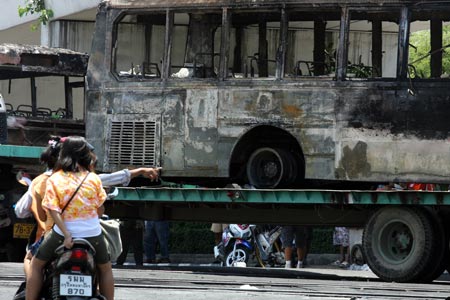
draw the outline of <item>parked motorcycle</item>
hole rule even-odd
[[[270,267],[279,266],[285,266],[285,260],[284,251],[282,251],[281,243],[279,238],[282,230],[282,226],[264,226],[266,227],[256,228],[256,239],[255,241],[257,245],[256,252],[256,258],[261,267],[272,266]]]
[[[284,263],[284,254],[279,246],[278,239],[281,233],[281,226],[270,227],[247,224],[230,224],[224,231],[222,235],[222,240],[218,245],[214,247],[214,254],[216,259],[220,261],[226,266],[242,266],[247,264],[252,254],[256,258],[261,267],[283,265]]]
[[[71,300],[94,299],[103,299],[105,298],[97,293],[97,279],[96,266],[94,261],[95,249],[87,240],[78,237],[74,241],[74,246],[70,249],[66,249],[63,245],[54,250],[58,258],[48,263],[44,270],[44,281],[40,297],[46,300]],[[25,289],[15,294],[14,300],[25,300]]]

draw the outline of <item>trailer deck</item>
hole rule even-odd
[[[239,223],[288,224],[323,226],[350,226],[363,227],[373,212],[384,206],[423,206],[447,210],[450,204],[450,193],[446,191],[433,192],[425,191],[371,191],[339,190],[263,190],[232,188],[223,188],[219,189],[190,187],[140,187],[136,188],[120,187],[118,191],[118,195],[106,203],[107,213],[112,217],[123,218],[166,219],[180,221]]]

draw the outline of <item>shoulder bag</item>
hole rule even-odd
[[[122,252],[122,245],[120,233],[120,223],[116,220],[113,219],[107,220],[100,219],[100,223],[102,230],[104,236],[107,244],[108,252],[109,252],[111,261],[115,261]]]

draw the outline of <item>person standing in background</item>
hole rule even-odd
[[[295,238],[295,244],[297,251],[297,268],[304,268],[306,264],[306,260],[307,252],[309,251],[310,243],[312,239],[312,228],[305,226],[296,226],[288,225],[283,227],[281,235],[282,245],[284,249],[285,257],[285,268],[292,268],[293,252],[293,243]]]
[[[229,224],[213,223],[212,223],[210,231],[211,230],[214,234],[214,240],[216,247],[222,240],[222,234],[226,227],[228,227]]]
[[[122,242],[122,252],[116,261],[116,265],[123,265],[126,260],[130,247],[130,245],[133,249],[134,258],[136,266],[143,266],[143,241],[144,221],[142,220],[130,219],[120,220],[120,234]]]
[[[349,229],[346,227],[335,227],[333,235],[333,243],[335,246],[339,246],[340,252],[340,259],[334,263],[333,264],[338,266],[342,268],[348,268],[350,264],[349,262],[350,256],[350,247]]]
[[[145,223],[144,246],[146,258],[145,263],[170,263],[169,252],[169,221],[165,220],[147,220]],[[156,250],[159,243],[159,247],[161,256],[159,259],[156,259]]]

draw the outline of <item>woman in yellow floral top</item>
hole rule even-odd
[[[54,250],[63,243],[66,248],[73,248],[73,238],[85,238],[95,247],[96,253],[94,257],[100,274],[99,279],[100,293],[109,300],[114,300],[114,282],[110,260],[105,240],[102,235],[99,219],[99,214],[102,210],[106,195],[99,176],[90,172],[95,162],[95,157],[88,144],[83,137],[73,136],[67,138],[63,141],[58,161],[55,166],[53,175],[48,179],[45,195],[41,206],[48,211],[55,222],[53,229],[45,238],[31,262],[31,273],[27,280],[26,299],[33,300],[37,299],[42,285],[42,271],[46,263],[54,258]],[[81,186],[63,212],[62,211],[80,184]]]

